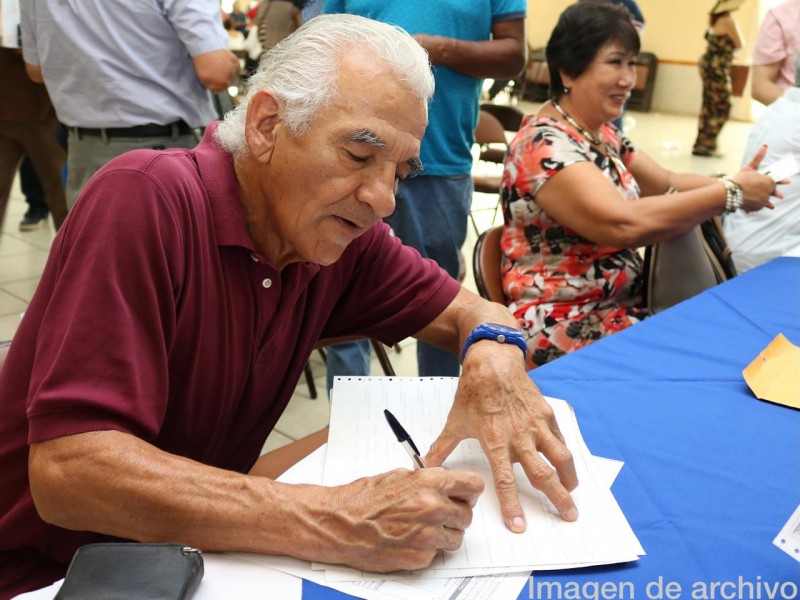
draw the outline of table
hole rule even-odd
[[[800,258],[780,258],[724,283],[628,329],[534,371],[531,375],[546,395],[568,399],[575,408],[584,438],[594,454],[626,462],[612,489],[648,555],[630,564],[556,572],[537,572],[518,598],[562,598],[578,588],[582,598],[768,598],[776,583],[784,586],[782,591],[800,598],[800,565],[771,543],[800,501],[800,412],[754,399],[740,372],[780,332],[795,344],[800,343]],[[349,596],[304,581],[303,599],[341,599]]]

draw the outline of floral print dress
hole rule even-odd
[[[635,201],[640,195],[637,183],[627,168],[637,153],[635,147],[610,124],[602,126],[601,135],[608,149],[608,156],[599,152],[583,138],[557,121],[548,117],[529,116],[524,120],[519,132],[510,145],[501,186],[501,195],[505,221],[501,240],[503,287],[511,309],[527,334],[529,352],[536,367],[634,324],[649,315],[643,304],[643,267],[641,258],[636,250],[598,245],[554,221],[536,202],[536,195],[553,175],[573,164],[590,161],[597,166],[627,200]]]

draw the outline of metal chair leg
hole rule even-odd
[[[318,396],[312,370],[311,369],[309,363],[306,363],[304,370],[305,377],[311,399],[317,399]]]
[[[372,339],[370,341],[385,375],[388,376],[395,376],[395,372],[392,366],[385,349],[382,343],[376,340]]]

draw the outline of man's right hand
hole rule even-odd
[[[473,472],[429,468],[413,471],[398,469],[378,476],[360,479],[346,485],[319,490],[326,495],[311,509],[313,517],[324,531],[320,532],[333,545],[325,550],[332,554],[325,558],[328,562],[345,564],[364,571],[379,572],[420,569],[428,566],[440,549],[455,551],[460,547],[466,529],[472,521],[472,510],[484,488],[483,479]]]

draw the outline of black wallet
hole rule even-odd
[[[202,554],[199,550],[178,544],[120,543],[98,543],[81,546],[76,552],[69,567],[64,582],[54,600],[185,600],[191,598],[201,581],[204,571]]]

